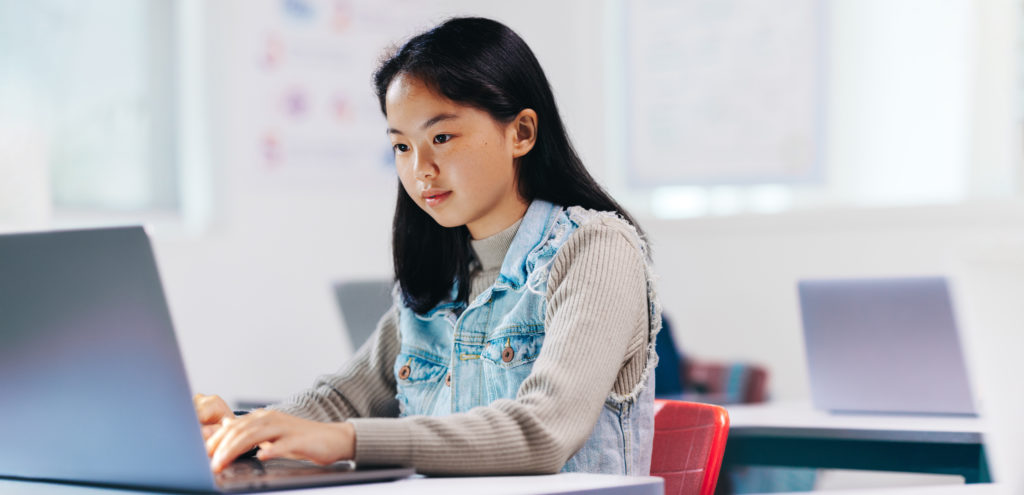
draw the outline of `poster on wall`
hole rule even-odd
[[[432,22],[433,16],[421,3],[410,0],[262,0],[243,4],[246,11],[244,43],[237,51],[243,59],[234,84],[242,94],[234,96],[239,127],[245,129],[239,143],[247,148],[248,163],[257,169],[255,174],[277,183],[312,186],[320,184],[344,190],[374,191],[388,189],[394,185],[393,153],[385,132],[386,126],[372,87],[372,73],[388,47],[397,46]]]
[[[824,16],[822,0],[641,0],[625,2],[626,49],[625,56],[629,180],[634,186],[787,183],[813,181],[821,178],[824,122]]]

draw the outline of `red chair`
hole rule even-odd
[[[713,495],[716,486],[728,435],[729,420],[727,411],[723,407],[707,404],[655,399],[655,429],[651,468],[651,474],[665,479],[665,495]]]

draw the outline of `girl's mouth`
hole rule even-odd
[[[447,199],[451,195],[451,191],[443,192],[428,196],[424,196],[424,199],[427,205],[433,207],[438,205]]]

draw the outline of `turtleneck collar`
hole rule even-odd
[[[514,238],[523,219],[521,218],[513,224],[502,231],[484,239],[476,240],[471,240],[472,247],[481,266],[484,271],[500,269],[509,248]]]

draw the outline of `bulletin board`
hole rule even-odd
[[[634,186],[739,184],[813,182],[822,178],[825,102],[824,55],[825,51],[824,2],[820,0],[641,0],[625,2],[622,22],[625,26],[625,115],[628,181]]]
[[[292,185],[326,185],[338,190],[391,190],[394,184],[393,154],[386,133],[385,121],[372,87],[372,75],[382,55],[432,24],[433,17],[423,3],[410,0],[261,0],[245,4],[250,6],[241,39],[244,45],[233,49],[245,59],[236,73],[234,87],[245,96],[234,96],[243,134],[240,139],[255,173],[277,183],[286,182]]]

